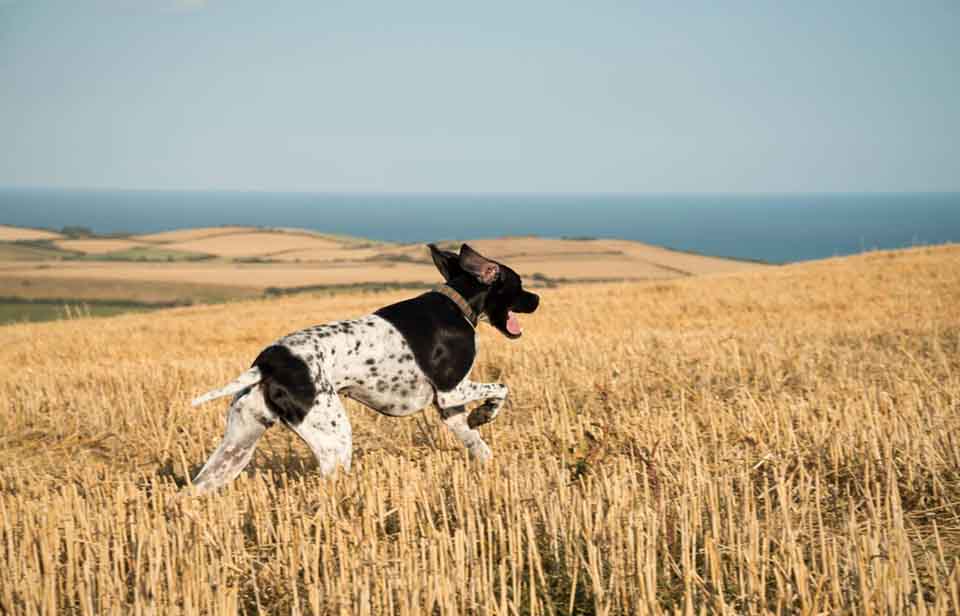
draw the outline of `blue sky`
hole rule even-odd
[[[345,192],[743,192],[960,191],[960,2],[941,2],[507,2],[257,2],[205,0],[0,0],[0,186],[33,186]]]

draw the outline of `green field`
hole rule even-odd
[[[149,246],[138,246],[133,248],[100,254],[89,254],[79,257],[85,260],[108,261],[167,262],[182,262],[207,260],[215,258],[215,256],[203,253],[191,252]]]
[[[63,249],[46,240],[37,240],[33,241],[24,241],[0,242],[0,261],[42,261],[71,260],[157,262],[187,262],[214,259],[216,255],[170,249],[152,246],[138,246],[123,250],[97,254],[72,251]]]
[[[0,261],[40,261],[64,258],[76,254],[65,251],[59,249],[50,244],[42,242],[0,242]]]
[[[23,322],[36,322],[49,321],[86,316],[112,316],[118,314],[132,312],[145,312],[156,308],[144,305],[138,306],[132,305],[128,302],[120,303],[101,303],[93,304],[77,303],[23,302],[0,300],[0,325]]]

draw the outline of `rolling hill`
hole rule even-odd
[[[309,294],[118,316],[0,327],[0,364],[14,368],[0,373],[0,612],[408,614],[875,613],[956,614],[960,609],[960,310],[960,247],[953,244],[714,275],[620,283],[571,284],[541,289],[541,309],[524,319],[524,338],[511,342],[484,325],[474,379],[507,383],[512,395],[497,421],[481,428],[496,457],[483,468],[471,463],[431,409],[408,419],[385,418],[348,400],[354,440],[353,471],[324,481],[307,449],[280,425],[268,431],[246,473],[220,493],[198,500],[177,495],[222,437],[224,403],[192,410],[189,399],[236,376],[263,346],[286,332],[321,322],[360,315],[414,292]]]

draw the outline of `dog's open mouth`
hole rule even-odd
[[[519,320],[514,312],[508,310],[507,315],[506,328],[508,332],[512,335],[518,335],[522,334],[522,327]]]

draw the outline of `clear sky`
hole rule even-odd
[[[27,186],[352,192],[717,192],[959,191],[960,177],[960,1],[935,2],[790,2],[420,1],[66,0],[0,0],[0,186]]]

